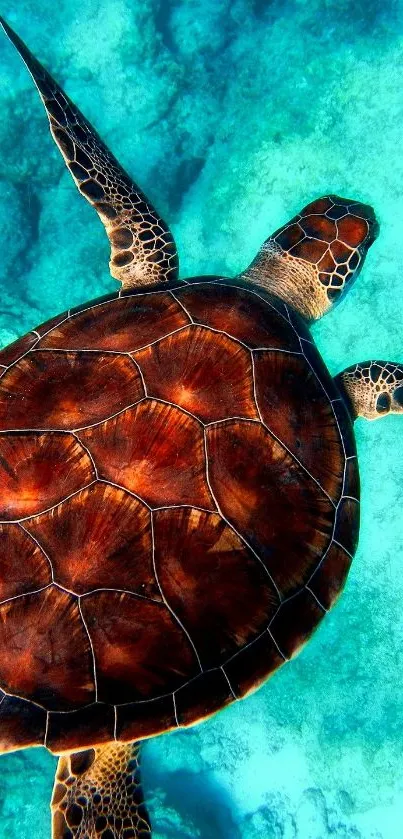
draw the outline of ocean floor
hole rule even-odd
[[[358,281],[340,305],[313,327],[313,334],[332,373],[357,360],[377,357],[403,361],[402,325],[403,319],[403,4],[398,0],[176,0],[18,0],[3,0],[2,13],[67,90],[170,223],[180,250],[183,277],[197,273],[236,273],[249,263],[263,239],[312,198],[331,191],[374,204],[382,230]],[[403,821],[403,495],[402,419],[394,416],[374,425],[360,420],[356,426],[362,483],[362,528],[359,548],[342,598],[304,651],[259,691],[198,728],[151,741],[144,746],[144,779],[156,839],[327,839],[398,839]],[[48,133],[47,121],[31,79],[6,37],[0,36],[0,239],[3,243],[0,270],[0,342],[5,344],[55,313],[116,288],[108,273],[108,242],[94,212],[79,196]],[[47,839],[50,835],[49,803],[56,760],[41,749],[1,757],[0,839]]]

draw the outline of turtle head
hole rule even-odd
[[[321,317],[334,303],[338,302],[359,274],[368,250],[378,234],[379,228],[372,206],[331,195],[316,200],[305,207],[292,219],[268,238],[249,267],[241,276],[263,286],[292,307],[309,322]]]

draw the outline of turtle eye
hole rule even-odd
[[[399,406],[403,408],[403,385],[401,385],[395,389],[393,395],[394,400]]]
[[[391,402],[389,394],[384,392],[379,395],[376,402],[376,411],[379,413],[384,413],[389,411]]]

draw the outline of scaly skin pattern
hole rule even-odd
[[[176,279],[178,272],[178,260],[175,242],[167,226],[150,202],[108,149],[94,128],[43,66],[37,60],[19,37],[1,18],[1,24],[24,61],[37,87],[48,117],[51,133],[80,192],[96,210],[106,230],[111,246],[110,270],[113,277],[121,281],[125,288]]]
[[[254,689],[300,649],[341,591],[357,542],[359,486],[352,423],[341,395],[327,372],[304,324],[287,306],[256,287],[234,280],[198,278],[144,292],[115,294],[47,322],[0,353],[0,559],[0,733],[2,750],[42,743],[58,754],[114,741],[129,742],[198,721]]]
[[[319,318],[339,300],[359,274],[368,249],[378,235],[378,226],[373,209],[369,206],[350,199],[329,195],[316,200],[304,208],[292,219],[268,238],[243,276],[262,285],[294,308],[308,321]]]
[[[141,784],[139,761],[139,745],[116,743],[59,758],[52,799],[52,839],[150,839],[151,835],[149,818],[143,799]]]
[[[373,360],[353,365],[337,376],[337,382],[350,407],[353,418],[362,417],[368,420],[378,419],[388,414],[403,414],[403,365],[379,360]]]

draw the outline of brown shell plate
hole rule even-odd
[[[42,743],[55,752],[78,749],[112,740],[133,740],[194,723],[254,689],[300,648],[340,593],[358,540],[358,474],[352,426],[343,402],[302,321],[283,304],[257,287],[219,278],[202,278],[149,290],[115,294],[54,319],[0,352],[0,747],[3,751]]]

